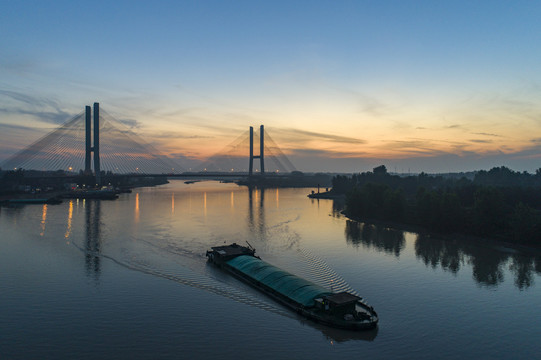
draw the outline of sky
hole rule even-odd
[[[165,154],[175,158],[204,159],[222,150],[250,127],[262,124],[299,171],[364,172],[384,163],[390,171],[408,173],[470,171],[505,166],[517,171],[534,172],[541,164],[541,1],[278,1],[0,1],[0,162],[83,111],[85,106],[94,102]]]

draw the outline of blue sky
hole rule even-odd
[[[0,146],[0,161],[96,101],[119,120],[130,120],[134,130],[168,155],[204,158],[224,147],[250,126],[264,125],[298,169],[308,171],[365,171],[382,163],[398,171],[456,171],[482,169],[503,165],[519,170],[533,171],[541,166],[541,24],[541,3],[526,1],[268,1],[117,1],[113,2],[35,1],[0,2]]]

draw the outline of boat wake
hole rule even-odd
[[[156,266],[155,264],[166,265],[161,261],[153,261],[152,256],[147,253],[143,256],[139,256],[135,254],[128,254],[126,249],[123,249],[121,257],[114,256],[100,252],[91,252],[74,242],[70,243],[86,255],[99,257],[107,259],[124,268],[135,271],[169,280],[179,284],[202,290],[263,310],[279,315],[291,318],[296,318],[292,313],[273,304],[250,294],[240,287],[240,282],[238,288],[233,285],[228,284],[215,277],[210,271],[206,271],[206,261],[203,254],[197,254],[170,244],[164,247],[159,246],[151,242],[138,240],[140,242],[153,248],[152,252],[160,257],[174,255],[177,259],[174,264],[169,264],[165,266]],[[183,262],[182,266],[179,262]]]
[[[345,291],[355,295],[359,296],[358,292],[355,290],[338,274],[320,257],[305,249],[299,248],[298,250],[302,257],[305,258],[310,269],[308,275],[318,283],[330,289],[334,292],[340,292]]]

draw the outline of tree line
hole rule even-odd
[[[334,176],[332,192],[346,195],[346,214],[352,217],[396,222],[420,226],[429,230],[442,233],[460,233],[492,238],[528,245],[541,245],[541,168],[534,174],[516,172],[505,167],[496,167],[488,171],[479,171],[471,178],[421,174],[413,176],[390,175],[383,164],[372,171],[348,176]]]

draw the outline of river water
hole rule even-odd
[[[211,358],[230,359],[427,358],[539,358],[541,333],[541,258],[498,245],[457,239],[445,240],[420,234],[353,222],[340,215],[340,205],[330,200],[311,200],[305,196],[313,189],[273,189],[249,191],[246,187],[214,182],[185,183],[175,180],[164,186],[136,189],[114,201],[68,200],[59,205],[33,205],[0,209],[0,359],[40,359],[49,358],[108,359]],[[251,242],[263,260],[337,291],[347,290],[356,292],[377,310],[381,320],[377,330],[359,333],[332,329],[309,322],[237,280],[206,263],[204,253],[213,245]]]

